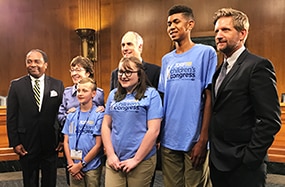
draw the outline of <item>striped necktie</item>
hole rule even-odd
[[[34,89],[33,87],[34,92],[34,96],[36,101],[36,103],[38,106],[39,108],[40,106],[40,89],[39,80],[35,80]]]
[[[223,64],[220,72],[215,85],[215,90],[216,96],[218,91],[218,90],[225,77],[227,73],[227,69],[228,63],[226,60]]]

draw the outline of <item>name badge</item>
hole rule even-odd
[[[77,160],[82,160],[82,150],[76,150],[72,149],[71,152],[71,158]]]

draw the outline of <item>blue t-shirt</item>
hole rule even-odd
[[[111,139],[114,149],[115,153],[118,157],[120,161],[127,160],[125,159],[133,158],[137,151],[148,129],[147,124],[148,120],[155,119],[163,117],[163,111],[161,99],[159,94],[155,88],[148,87],[145,93],[145,97],[140,100],[136,100],[133,94],[127,94],[125,98],[121,101],[117,102],[114,99],[114,95],[117,89],[113,89],[110,93],[107,100],[105,113],[112,117],[112,124]],[[148,154],[144,160],[148,159],[156,153],[156,149],[155,144],[152,149]]]
[[[95,146],[96,142],[96,136],[101,136],[101,128],[103,117],[103,113],[99,112],[95,112],[97,107],[94,104],[92,108],[89,112],[81,112],[79,106],[74,113],[69,113],[67,116],[66,121],[63,128],[62,133],[68,135],[69,139],[69,150],[76,149],[77,139],[78,141],[77,149],[82,151],[82,160],[90,150]],[[101,158],[103,155],[103,148],[96,156],[96,157],[89,162],[83,169],[83,171],[87,171],[92,170],[98,168],[101,164]],[[74,160],[75,164],[79,162],[79,160]]]
[[[201,129],[202,116],[204,107],[203,91],[211,84],[212,78],[216,68],[217,62],[217,56],[215,51],[212,47],[200,44],[195,44],[191,49],[181,54],[175,53],[175,50],[165,55],[162,59],[162,65],[158,90],[164,93],[164,118],[165,122],[163,125],[161,132],[161,145],[172,150],[185,151],[189,151],[196,142],[198,141]]]

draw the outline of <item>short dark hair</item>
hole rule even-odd
[[[170,8],[168,12],[168,16],[170,16],[174,14],[181,13],[185,16],[189,18],[194,20],[194,15],[192,9],[190,7],[183,5],[174,5],[174,6]]]
[[[28,53],[35,51],[41,53],[42,56],[45,63],[49,62],[48,61],[48,56],[47,55],[43,50],[39,49],[33,49],[31,50],[26,54],[30,54]]]

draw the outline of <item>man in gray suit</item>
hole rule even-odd
[[[59,126],[57,122],[57,114],[62,98],[64,87],[62,82],[44,74],[48,66],[46,53],[38,49],[33,49],[27,53],[25,62],[28,73],[27,75],[12,81],[9,90],[7,102],[7,127],[9,142],[9,144],[20,157],[20,163],[22,168],[24,187],[39,187],[39,170],[41,169],[42,180],[41,181],[41,187],[56,187],[57,165],[57,159],[59,147],[58,137],[59,133]],[[35,85],[38,84],[38,88],[35,92]]]
[[[252,54],[245,48],[244,44],[248,35],[249,25],[248,17],[243,12],[229,8],[222,8],[215,13],[214,21],[216,37],[215,37],[217,48],[224,56],[224,63],[216,72],[213,77],[212,100],[212,115],[209,134],[210,136],[210,170],[212,183],[214,187],[261,187],[265,186],[266,172],[266,163],[267,151],[274,139],[274,135],[279,131],[281,122],[280,117],[280,108],[276,86],[276,78],[274,68],[270,61],[262,57]],[[222,83],[217,89],[218,82]],[[224,80],[222,75],[225,74]]]

